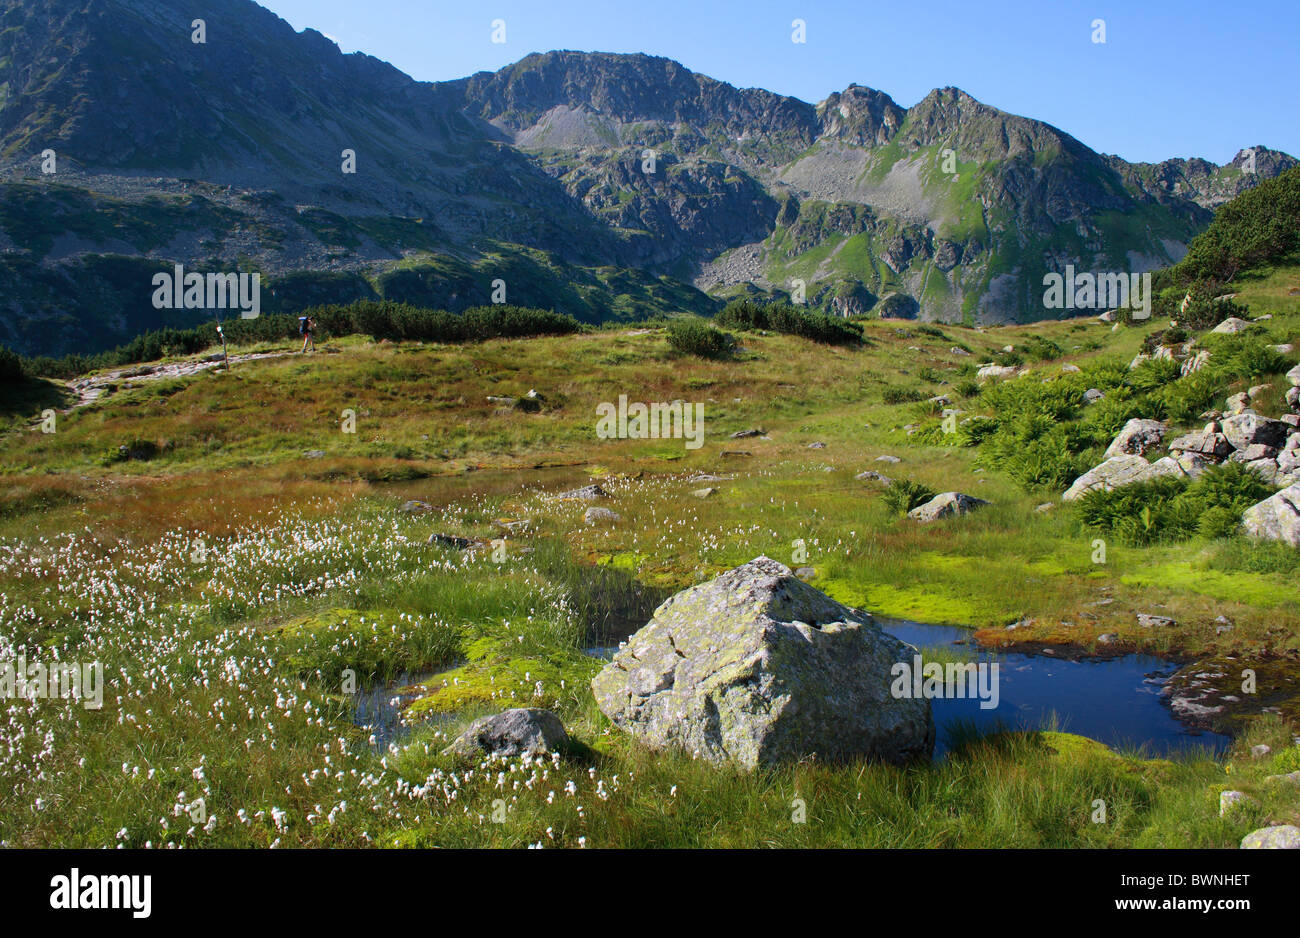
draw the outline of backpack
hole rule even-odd
[[[307,327],[308,317],[304,316],[298,318],[300,329],[299,331],[300,335],[305,335],[307,331]]]

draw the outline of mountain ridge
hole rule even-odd
[[[840,314],[874,313],[982,323],[1042,318],[1040,275],[1072,263],[1080,269],[1147,269],[1176,261],[1216,206],[1251,184],[1242,153],[1223,168],[1199,159],[1135,165],[1094,151],[1058,127],[987,106],[957,88],[937,88],[906,109],[884,92],[855,84],[814,104],[759,88],[738,88],[656,55],[559,51],[529,54],[511,65],[444,82],[419,82],[369,54],[344,52],[316,30],[298,30],[250,0],[214,0],[205,7],[207,43],[191,42],[192,11],[161,0],[3,0],[0,11],[0,341],[30,354],[113,342],[135,329],[174,322],[150,309],[136,280],[156,260],[260,271],[271,280],[271,307],[286,312],[311,302],[382,297],[459,309],[485,300],[495,271],[511,270],[510,301],[534,306],[562,300],[587,321],[673,311],[709,312],[734,295],[787,296],[804,286],[809,301]],[[1268,178],[1296,163],[1288,155],[1257,146],[1254,178]],[[47,147],[58,154],[59,170],[51,179],[37,167]],[[341,172],[345,149],[355,154],[356,173]]]

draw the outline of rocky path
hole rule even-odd
[[[132,366],[75,380],[68,383],[68,387],[76,397],[76,401],[62,412],[67,413],[93,403],[114,386],[134,387],[156,380],[191,376],[223,366],[225,359],[220,352],[197,359],[163,364]],[[262,352],[231,355],[229,361],[231,366],[250,361],[288,357],[297,352]]]

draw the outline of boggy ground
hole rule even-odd
[[[734,362],[676,357],[655,328],[439,348],[334,338],[322,355],[246,361],[230,372],[122,384],[89,405],[62,413],[48,435],[19,413],[0,446],[0,652],[105,662],[107,686],[103,710],[44,700],[7,707],[0,784],[15,792],[0,811],[0,840],[12,845],[485,845],[1232,846],[1261,823],[1300,821],[1300,797],[1265,776],[1298,770],[1293,683],[1300,640],[1294,550],[1229,537],[1132,547],[1110,542],[1104,564],[1071,507],[1036,511],[1060,491],[1026,490],[968,448],[902,429],[938,419],[925,398],[945,393],[962,409],[980,412],[968,365],[1040,335],[1062,347],[1062,356],[1028,365],[1045,377],[1102,360],[1130,361],[1148,330],[1083,321],[981,330],[869,322],[863,349],[835,349],[784,336],[747,334]],[[1233,723],[1241,738],[1228,759],[1152,760],[1056,732],[955,740],[953,756],[929,767],[799,765],[750,777],[639,749],[596,712],[587,683],[600,662],[582,653],[643,621],[662,596],[761,554],[811,569],[811,583],[840,600],[888,616],[971,626],[986,644],[1046,643],[1083,653],[1135,650],[1259,669],[1262,694],[1242,711],[1280,710]],[[546,765],[463,765],[439,754],[448,737],[475,715],[522,703],[556,708],[587,753]],[[706,443],[596,439],[595,406],[624,394],[634,400],[703,403]],[[966,517],[921,526],[890,511],[879,484],[854,478],[866,469],[988,499],[993,505]],[[345,671],[367,685],[409,686],[411,732],[388,744],[351,723]],[[1300,300],[1288,297],[1284,271],[1243,290],[1278,342],[1298,338]],[[546,496],[597,479],[611,498],[589,503]],[[1220,819],[1218,790],[1246,790],[1256,801]],[[436,531],[488,543],[466,552],[425,542]],[[545,400],[537,413],[486,398],[519,398],[534,388]],[[612,508],[621,521],[584,524],[590,505]],[[1142,629],[1137,613],[1160,613],[1177,625]],[[342,433],[345,409],[355,414],[356,433]],[[1255,742],[1271,744],[1273,755],[1250,757]]]

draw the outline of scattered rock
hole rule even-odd
[[[403,503],[400,509],[403,513],[412,514],[426,512],[434,510],[432,505],[421,500],[411,499]]]
[[[1220,802],[1219,813],[1220,817],[1226,816],[1234,806],[1256,803],[1255,799],[1251,798],[1243,792],[1237,791],[1224,791],[1220,793]]]
[[[311,450],[303,452],[304,458],[317,459],[324,458],[325,454],[324,450]]]
[[[1229,455],[1234,447],[1220,430],[1220,424],[1211,421],[1202,431],[1190,433],[1169,443],[1170,453],[1185,452],[1192,452],[1209,458],[1220,459]]]
[[[1089,404],[1094,403],[1105,398],[1105,394],[1101,390],[1094,388],[1088,388],[1083,395],[1083,402]]]
[[[1195,453],[1180,453],[1176,455],[1163,457],[1151,465],[1149,471],[1137,481],[1144,481],[1165,476],[1176,477],[1186,477],[1190,479],[1197,479],[1212,463]]]
[[[751,429],[734,432],[730,436],[731,439],[742,439],[760,437],[765,435],[767,431],[760,429]]]
[[[1045,502],[1036,506],[1035,511],[1039,513],[1044,513],[1053,510],[1057,505],[1053,502]]]
[[[679,748],[714,763],[731,763],[748,770],[814,757],[829,762],[865,757],[898,763],[931,756],[936,732],[928,699],[892,696],[894,663],[911,662],[916,650],[880,630],[867,614],[841,605],[795,577],[787,566],[761,556],[710,581],[676,594],[660,606],[649,623],[633,635],[591,684],[598,706],[614,723],[654,749]]]
[[[1077,373],[1081,372],[1081,368],[1073,363],[1067,363],[1061,366],[1062,373]]]
[[[593,500],[611,497],[599,484],[592,484],[575,489],[570,490],[551,496],[552,500]]]
[[[815,568],[808,566],[803,566],[795,569],[794,573],[796,577],[805,582],[814,578],[816,574]]]
[[[1140,456],[1132,455],[1121,455],[1111,457],[1078,478],[1062,496],[1063,501],[1074,501],[1094,489],[1109,490],[1137,481],[1147,474],[1151,467],[1147,460]]]
[[[705,487],[691,492],[692,495],[698,498],[708,498],[718,494],[719,490],[715,487]]]
[[[908,517],[914,520],[927,523],[946,517],[963,515],[990,503],[986,501],[960,492],[946,492],[940,494],[923,504],[908,512]]]
[[[977,372],[978,379],[999,379],[1013,377],[1017,372],[1017,368],[1013,366],[1002,366],[990,363],[980,367]]]
[[[1243,413],[1225,418],[1222,423],[1222,433],[1233,447],[1240,449],[1257,444],[1279,448],[1285,444],[1288,431],[1288,425],[1279,420],[1263,417],[1250,413]]]
[[[1295,771],[1290,773],[1277,775],[1270,775],[1265,777],[1265,782],[1284,783],[1300,786],[1300,771]]]
[[[1300,849],[1300,828],[1293,825],[1279,825],[1259,829],[1246,835],[1241,842],[1241,849]]]
[[[621,520],[621,516],[610,509],[596,506],[587,509],[584,515],[584,522],[588,524],[607,523],[614,523]]]
[[[1272,748],[1265,744],[1257,744],[1251,748],[1251,753],[1252,757],[1257,759],[1265,757],[1272,753]]]
[[[824,442],[812,442],[807,445],[807,448],[812,449],[825,449],[828,445]]]
[[[555,753],[563,753],[570,743],[568,734],[559,718],[549,710],[533,708],[517,708],[475,720],[453,743],[444,750],[445,754],[472,756],[482,753],[498,756],[513,757],[528,753],[534,756]]]
[[[447,547],[458,550],[465,550],[473,546],[476,542],[468,538],[460,536],[441,533],[434,533],[429,536],[426,543],[439,546]]]
[[[901,462],[900,458],[890,455],[880,455],[874,461],[895,464]]]
[[[1242,517],[1246,532],[1255,537],[1281,541],[1295,547],[1300,547],[1300,482],[1296,482],[1246,510]]]
[[[1133,455],[1144,456],[1161,445],[1167,430],[1167,425],[1161,421],[1138,418],[1133,418],[1128,421],[1116,436],[1104,454],[1105,459],[1120,455]]]
[[[856,475],[855,478],[860,481],[876,481],[886,486],[893,485],[893,479],[875,471],[867,470]]]
[[[1288,382],[1293,386],[1300,386],[1300,364],[1298,364],[1288,371],[1285,376]]]
[[[1251,323],[1237,317],[1231,317],[1214,327],[1213,332],[1221,334],[1236,334],[1245,331],[1250,327]]]
[[[1154,614],[1137,614],[1138,625],[1144,628],[1155,627],[1164,627],[1164,628],[1176,626],[1177,622],[1172,618]]]
[[[1098,636],[1097,641],[1099,644],[1108,645],[1112,645],[1118,642],[1119,636],[1115,633],[1104,633]]]

